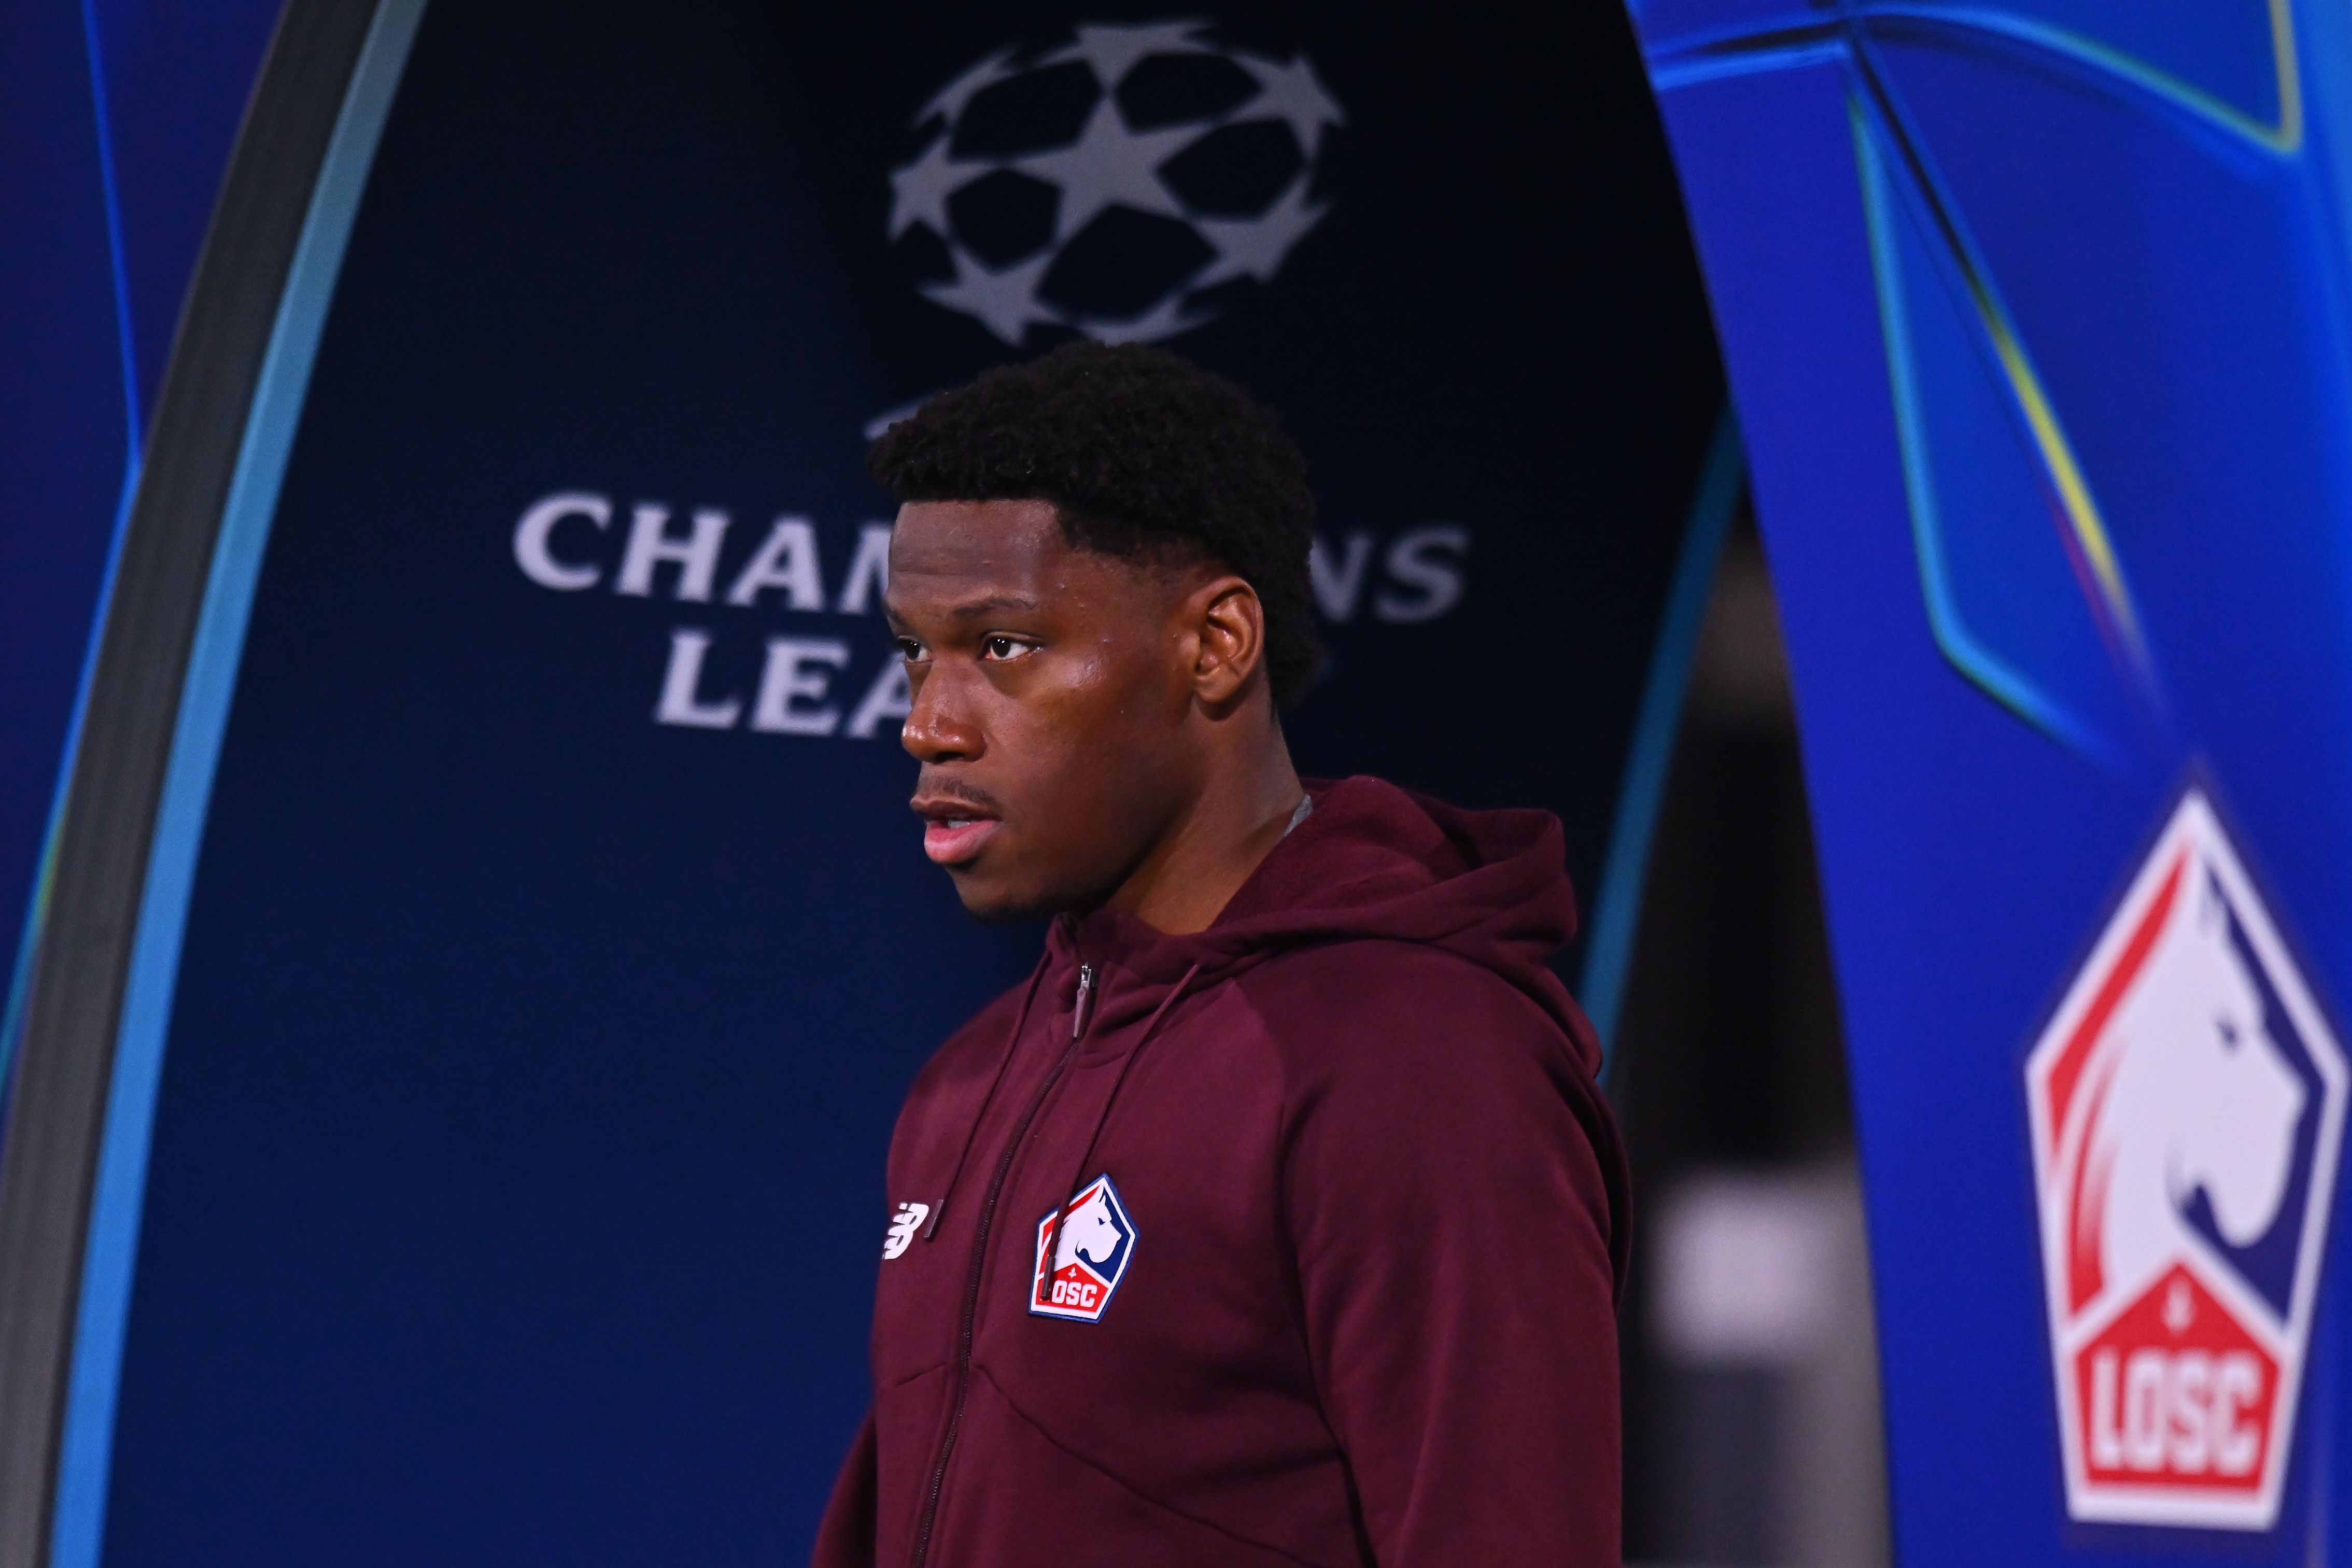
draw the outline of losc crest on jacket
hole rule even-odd
[[[2081,1521],[2262,1530],[2276,1520],[2334,1188],[2347,1080],[2344,1055],[2209,801],[2193,789],[2183,798],[2031,1053],[2025,1069],[2069,1514]]]
[[[1097,1322],[1132,1260],[1137,1231],[1107,1173],[1088,1184],[1062,1209],[1059,1239],[1052,1240],[1055,1215],[1050,1211],[1037,1224],[1029,1310],[1033,1314]],[[1049,1274],[1045,1263],[1049,1239],[1054,1246],[1055,1266]]]

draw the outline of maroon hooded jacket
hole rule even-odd
[[[1626,1178],[1590,1026],[1545,964],[1574,925],[1559,822],[1543,811],[1468,812],[1360,777],[1312,789],[1316,803],[1205,932],[1167,936],[1109,910],[1055,923],[1037,974],[973,1019],[926,1067],[901,1113],[887,1166],[894,1220],[881,1269],[872,1344],[877,1399],[837,1484],[814,1553],[817,1568],[1095,1568],[1615,1566],[1619,1563],[1620,1438],[1614,1302],[1627,1247]]]

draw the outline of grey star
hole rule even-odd
[[[861,428],[863,438],[869,443],[879,439],[890,426],[912,416],[929,399],[928,394],[886,411],[869,419]]]
[[[1018,72],[1011,65],[1016,50],[1010,45],[990,55],[959,75],[919,110],[909,124],[919,127],[934,117],[943,115],[951,126],[971,97],[984,88]]]
[[[1088,63],[1106,92],[1112,90],[1137,60],[1152,53],[1207,53],[1198,40],[1210,26],[1204,18],[1131,25],[1089,24],[1076,27],[1076,42],[1040,59],[1039,64],[1051,64],[1081,57]]]
[[[935,302],[973,317],[1007,343],[1019,348],[1030,324],[1056,322],[1060,319],[1038,303],[1036,289],[1056,253],[1049,248],[1029,260],[996,272],[985,268],[959,248],[952,252],[958,276],[953,281],[922,284],[921,291]]]
[[[1267,212],[1258,217],[1235,220],[1194,219],[1194,228],[1218,251],[1218,257],[1194,286],[1202,288],[1244,276],[1270,282],[1289,251],[1328,211],[1328,203],[1309,204],[1307,194],[1309,181],[1303,172]]]
[[[1108,320],[1091,318],[1073,322],[1090,337],[1109,343],[1157,341],[1202,323],[1212,313],[1191,310],[1186,304],[1189,289],[1180,288],[1145,313],[1127,320]]]
[[[949,156],[951,134],[942,131],[917,160],[891,173],[893,199],[887,235],[895,241],[911,224],[927,223],[935,234],[946,238],[950,231],[944,203],[952,191],[986,164],[954,161]]]
[[[1259,82],[1262,92],[1233,118],[1239,119],[1281,118],[1291,125],[1303,152],[1311,158],[1318,152],[1322,126],[1346,124],[1343,111],[1317,78],[1310,64],[1303,55],[1286,66],[1263,57],[1236,52],[1233,57]]]
[[[1158,166],[1202,132],[1198,125],[1146,132],[1130,132],[1120,120],[1111,99],[1107,96],[1097,104],[1077,141],[1066,148],[1021,158],[1011,165],[1057,185],[1062,189],[1055,230],[1055,241],[1066,240],[1105,206],[1117,203],[1143,212],[1182,217],[1181,208],[1156,174]]]

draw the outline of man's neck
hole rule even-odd
[[[1289,828],[1304,793],[1279,728],[1274,728],[1255,755],[1227,758],[1190,809],[1108,901],[1111,906],[1165,934],[1184,936],[1207,928]]]

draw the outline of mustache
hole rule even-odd
[[[986,790],[950,777],[939,777],[927,768],[919,776],[914,800],[950,799],[975,806],[1000,817],[1003,814],[1001,803]]]

